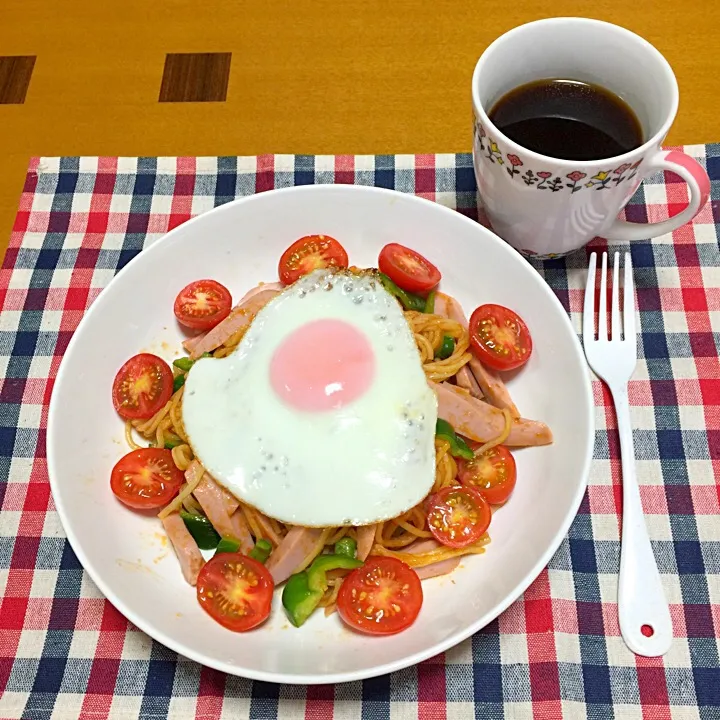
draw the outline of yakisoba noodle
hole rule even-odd
[[[405,317],[413,333],[425,374],[430,381],[441,382],[452,377],[471,359],[468,331],[458,322],[437,315],[407,311]],[[487,534],[474,545],[458,549],[443,547],[424,553],[404,553],[403,549],[418,540],[429,539],[433,535],[427,530],[426,511],[421,503],[399,517],[377,524],[372,554],[395,556],[413,567],[420,567],[460,555],[481,553],[488,540]],[[150,419],[127,421],[125,435],[129,446],[134,449],[140,447],[133,437],[133,430],[157,447],[164,447],[168,440],[181,441],[172,450],[173,462],[184,473],[194,459],[182,421],[182,401],[184,388],[180,387],[172,396],[166,405]],[[266,539],[276,547],[290,528],[241,502],[243,513],[255,540]],[[436,470],[433,492],[456,483],[457,463],[449,452],[449,444],[445,439],[435,438]],[[177,497],[159,514],[162,518],[182,508],[191,513],[201,514],[200,505],[192,494],[203,474],[199,472],[196,480],[183,485]],[[356,527],[331,527],[324,530],[317,544],[296,571],[304,569],[328,546],[347,535],[356,538]],[[224,357],[233,351],[245,333],[245,329],[236,333],[213,353],[214,358]],[[435,359],[435,354],[446,335],[454,339],[455,345],[452,354],[447,359]],[[322,605],[331,610],[340,582],[331,584]],[[510,416],[506,413],[506,427],[501,436],[486,445],[490,447],[505,440],[510,428]],[[175,374],[183,374],[180,370],[174,369]]]

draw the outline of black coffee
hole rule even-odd
[[[614,157],[639,147],[643,142],[642,128],[634,112],[622,99],[600,86],[572,80],[548,79],[524,84],[507,93],[494,105],[489,114],[491,121],[507,136],[523,147],[544,155],[561,159],[584,161]]]

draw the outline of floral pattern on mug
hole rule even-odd
[[[483,140],[486,136],[486,133],[484,129],[481,124],[476,122],[475,124],[475,128],[478,144],[481,150],[485,150],[485,146]]]
[[[488,138],[487,154],[486,157],[493,163],[497,162],[497,164],[502,165],[505,163],[501,152],[496,142],[489,137]]]
[[[611,182],[616,186],[635,177],[642,160],[632,163],[624,163],[613,169],[602,170],[588,178],[588,174],[578,170],[566,174],[564,179],[558,176],[553,178],[553,173],[545,170],[535,170],[528,168],[519,155],[511,153],[503,153],[500,149],[497,142],[488,136],[481,123],[476,120],[474,124],[474,130],[479,148],[485,152],[484,157],[499,165],[505,165],[505,169],[512,180],[517,176],[526,186],[553,192],[558,192],[564,188],[569,188],[571,194],[585,189],[590,190],[603,190],[608,189]]]
[[[511,165],[506,166],[506,170],[511,177],[519,173],[518,167],[523,165],[522,161],[517,155],[508,153],[506,157],[510,164]]]
[[[576,192],[582,188],[582,186],[577,184],[588,175],[580,171],[574,171],[566,175],[566,178],[572,182],[566,184],[566,186],[570,188],[572,193]]]
[[[592,176],[589,181],[585,183],[585,187],[589,188],[594,187],[599,190],[600,189],[607,189],[607,185],[612,179],[609,171],[599,171],[596,175]]]
[[[552,177],[552,173],[547,171],[538,171],[537,175],[541,180],[538,185],[538,189],[543,189],[541,190],[547,189],[546,183],[548,179]]]

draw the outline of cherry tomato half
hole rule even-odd
[[[283,254],[279,262],[278,271],[280,279],[285,285],[292,284],[301,277],[317,269],[329,267],[343,269],[348,267],[348,255],[340,243],[332,237],[324,235],[310,235],[301,238],[294,242]]]
[[[184,474],[175,466],[170,450],[155,448],[144,448],[129,452],[117,462],[111,473],[111,488],[116,497],[127,506],[136,509],[144,510],[164,507],[174,498],[184,481]]]
[[[516,484],[516,465],[515,460],[508,448],[502,445],[498,445],[469,461],[457,459],[460,482],[464,485],[472,487],[479,491],[490,505],[500,505],[507,501]]]
[[[174,303],[174,313],[179,322],[186,327],[199,330],[208,330],[214,327],[228,316],[232,307],[232,296],[228,289],[213,279],[203,279],[192,282],[180,291]]]
[[[383,635],[395,634],[409,627],[416,619],[422,606],[423,596],[420,578],[414,570],[400,560],[390,557],[370,556],[363,566],[352,571],[344,580],[338,595],[337,605],[339,614],[343,621],[355,629],[368,634]]]
[[[443,488],[429,498],[427,520],[428,528],[438,542],[450,547],[457,548],[465,547],[478,541],[490,525],[491,517],[490,505],[476,489],[466,486],[452,486]]]
[[[173,393],[173,374],[168,364],[160,358],[152,354],[142,353],[131,358],[120,368],[113,382],[112,394],[115,410],[125,419],[143,419],[150,418],[167,403]]]
[[[201,606],[213,619],[224,627],[235,632],[247,631],[262,623],[269,616],[274,588],[274,582],[270,573],[262,564],[240,553],[221,553],[216,555],[204,565],[199,574],[196,585],[198,602]]]
[[[381,251],[378,260],[378,267],[381,272],[390,277],[392,281],[402,289],[412,293],[422,293],[431,291],[441,280],[441,273],[431,262],[415,251],[396,243],[387,244]]]
[[[530,333],[524,321],[513,311],[503,306],[492,304],[487,304],[479,307],[472,313],[469,325],[471,345],[476,355],[487,366],[496,370],[505,371],[517,368],[525,364],[531,356],[533,344]]]

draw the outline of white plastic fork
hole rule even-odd
[[[623,327],[620,317],[619,284],[619,252],[614,253],[611,312],[611,333],[608,337],[607,316],[607,253],[603,253],[600,286],[598,333],[595,338],[595,295],[596,253],[591,254],[584,300],[583,325],[583,345],[589,365],[610,389],[615,405],[620,441],[623,493],[621,552],[618,593],[619,626],[626,645],[636,654],[653,657],[665,654],[671,646],[673,637],[672,621],[644,519],[636,472],[628,393],[628,383],[637,365],[634,288],[630,253],[625,253]]]

